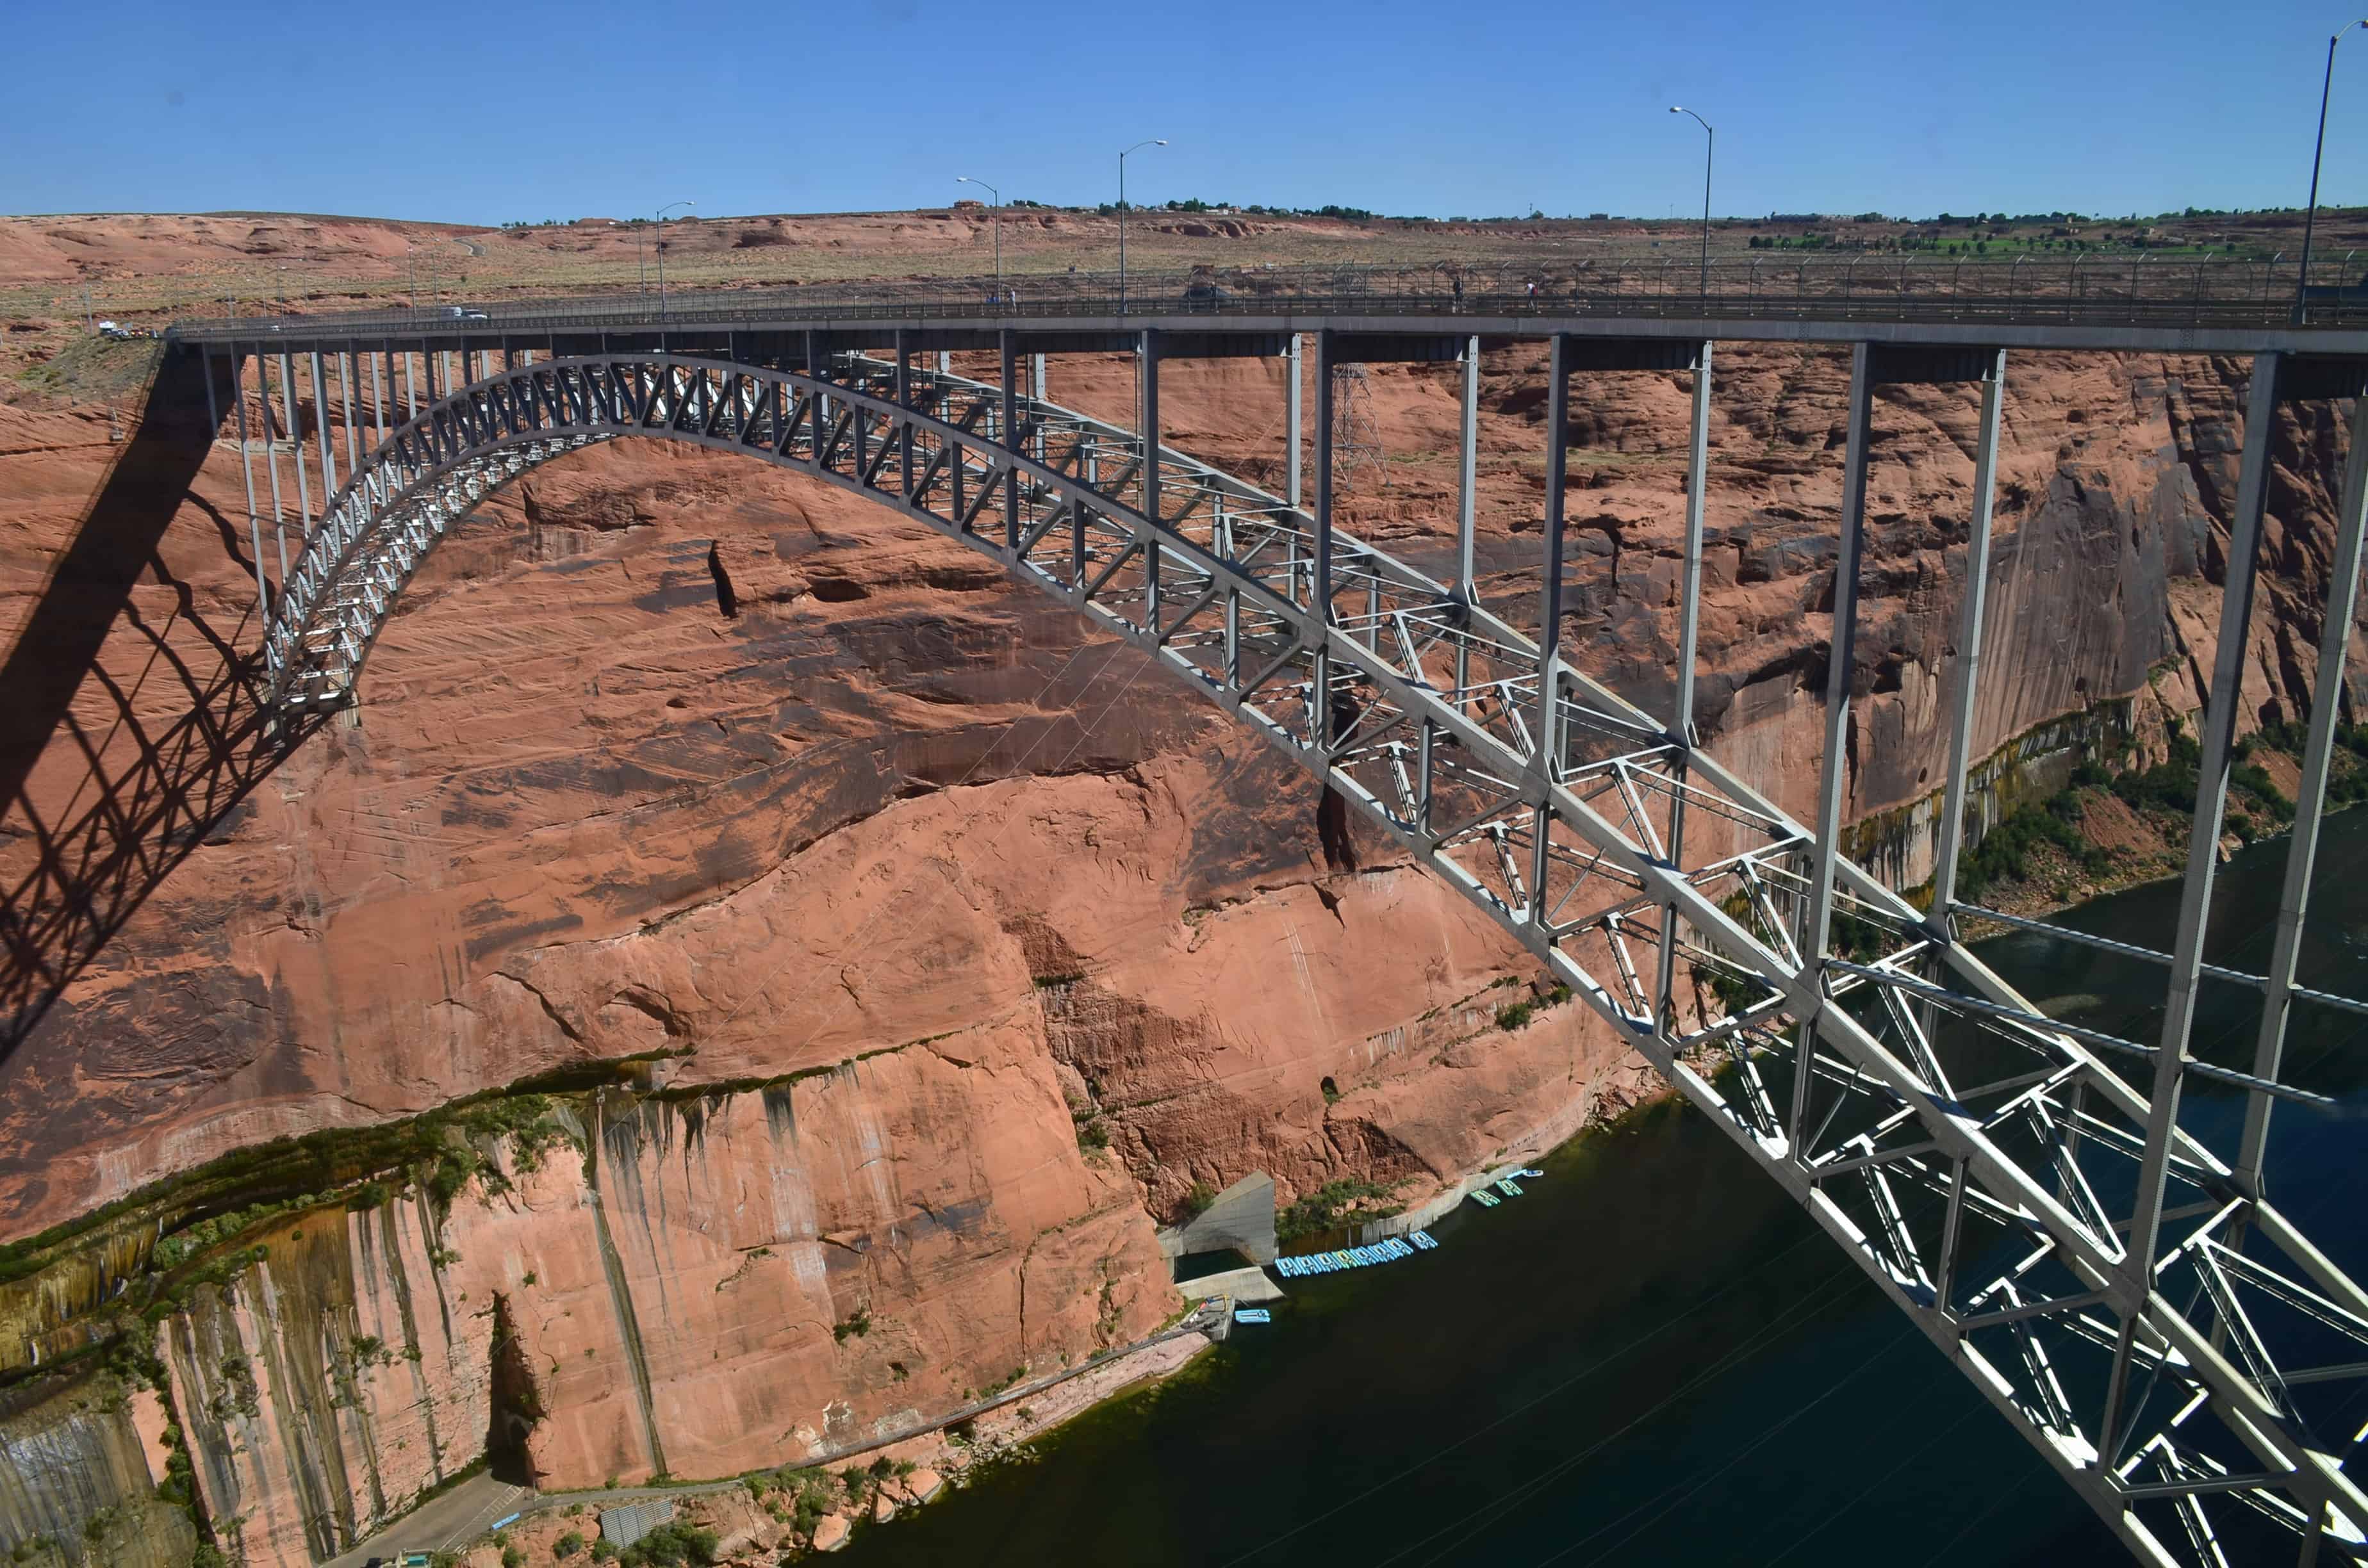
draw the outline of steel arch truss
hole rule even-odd
[[[2344,1468],[2361,1436],[2342,1408],[2368,1375],[2368,1297],[2205,1147],[2171,1128],[2156,1234],[2132,1245],[2148,1142],[2150,1094],[2107,1064],[2116,1055],[2150,1068],[2155,1048],[2055,1024],[1921,913],[1660,722],[1450,588],[1252,486],[1164,447],[1149,465],[1139,437],[1010,389],[846,356],[817,374],[659,354],[546,360],[456,391],[393,435],[333,500],[269,617],[268,653],[275,700],[295,710],[348,702],[380,627],[434,541],[491,487],[583,445],[638,434],[751,454],[879,501],[959,540],[1134,645],[1314,773],[1523,945],[1784,1187],[2139,1553],[2152,1562],[2216,1563],[2252,1554],[2263,1535],[2361,1558],[2368,1503]],[[2185,1071],[2309,1099],[2225,1071],[2182,1062]]]

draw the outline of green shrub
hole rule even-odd
[[[676,1520],[659,1526],[617,1555],[620,1568],[679,1568],[683,1565],[712,1565],[718,1561],[719,1536],[714,1530]]]
[[[2294,803],[2282,793],[2262,767],[2255,764],[2245,763],[2233,767],[2230,775],[2232,786],[2250,797],[2280,824],[2291,823],[2294,813]]]
[[[1394,1188],[1357,1179],[1336,1180],[1300,1199],[1277,1215],[1277,1240],[1290,1241],[1334,1228],[1352,1207],[1376,1199],[1386,1199]],[[1395,1208],[1360,1210],[1363,1218],[1380,1218],[1397,1211]]]
[[[2140,772],[2122,774],[2112,784],[2115,794],[2135,809],[2159,809],[2192,817],[2195,806],[2198,771],[2201,760],[2200,745],[2180,730],[2173,729],[2169,757]]]
[[[2044,845],[2056,848],[2091,875],[2100,874],[2111,866],[2111,853],[2087,841],[2077,825],[2082,815],[2082,796],[2079,789],[2066,789],[2036,806],[2020,806],[1992,828],[1961,858],[1956,878],[1956,897],[1977,901],[1995,883],[2025,880],[2032,872],[2031,856]],[[2169,785],[2146,786],[2146,798],[2157,799],[2162,790],[2176,788],[2176,780]],[[2185,777],[2192,809],[2193,777],[2192,768]]]
[[[572,1530],[564,1534],[554,1542],[553,1554],[555,1559],[563,1560],[573,1556],[584,1549],[584,1537],[579,1533]]]

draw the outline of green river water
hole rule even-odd
[[[977,1568],[1264,1568],[1268,1565],[1868,1564],[2111,1563],[2127,1559],[2100,1523],[1812,1224],[1699,1114],[1670,1102],[1569,1143],[1541,1163],[1548,1175],[1492,1211],[1467,1204],[1431,1228],[1440,1249],[1386,1267],[1291,1283],[1270,1327],[1245,1327],[1168,1383],[1099,1407],[1038,1443],[1034,1460],[1004,1464],[889,1526],[865,1528],[839,1561],[861,1566],[957,1562]],[[2302,1081],[2340,1096],[2328,1113],[2282,1107],[2272,1186],[2296,1219],[2355,1273],[2368,1264],[2368,1222],[2356,1203],[2311,1192],[2309,1179],[2352,1165],[2368,1106],[2361,1019],[2304,1009],[2296,1014],[2289,1060]],[[1987,945],[1989,960],[2055,1015],[2142,1040],[2160,1020],[2161,970],[2039,937],[2013,936]],[[2368,966],[2368,811],[2328,822],[2304,981],[2359,994]],[[2285,846],[2250,848],[2222,869],[2209,958],[2258,970],[2266,958]],[[2163,883],[2097,900],[2060,918],[2086,929],[2168,949],[2178,890]],[[2201,1053],[2228,1062],[2249,1058],[2257,1000],[2211,986],[2194,1035]],[[2191,1090],[2189,1126],[2216,1143],[2233,1136],[2238,1101]]]

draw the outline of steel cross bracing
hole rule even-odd
[[[424,554],[484,494],[533,466],[591,443],[638,434],[754,455],[871,497],[965,544],[1134,645],[1314,773],[1525,947],[1773,1176],[2146,1561],[2217,1564],[2284,1550],[2368,1558],[2368,1502],[2345,1467],[2363,1434],[2344,1405],[2368,1375],[2368,1297],[2267,1199],[2260,1177],[2271,1102],[2321,1098],[2279,1080],[2278,1046],[2291,1005],[2356,1004],[2294,985],[2291,940],[2259,983],[2276,1003],[2251,1073],[2194,1061],[2179,1006],[2159,1043],[2055,1024],[1965,949],[1951,902],[1978,659],[2004,355],[1855,347],[1827,738],[1816,831],[1794,820],[1691,743],[1690,723],[1645,712],[1560,657],[1563,527],[1560,442],[1551,447],[1541,634],[1529,636],[1474,602],[1466,566],[1452,588],[1332,527],[1324,402],[1328,339],[1318,346],[1315,506],[1305,512],[1184,454],[1021,392],[1007,336],[1001,386],[845,354],[810,371],[648,353],[548,360],[463,386],[394,430],[328,503],[267,620],[273,699],[291,710],[347,704],[379,630]],[[1919,911],[1838,851],[1873,390],[1884,381],[1979,379],[1984,403],[1952,755],[1932,912]],[[2204,763],[2206,791],[2178,953],[2152,954],[2192,997],[2219,818],[2274,403],[2330,373],[2266,354],[2258,364]],[[2255,1109],[2240,1157],[2220,1156],[2179,1128],[2177,1095],[2187,1077],[2238,1088]],[[1679,712],[1690,712],[1710,345],[1699,346]],[[2300,819],[2313,834],[2349,615],[2332,608]],[[2357,585],[2368,414],[2357,416],[2334,590],[2343,607]],[[1581,348],[1555,337],[1549,427],[1560,427]],[[1159,429],[1156,335],[1143,341],[1144,426]]]

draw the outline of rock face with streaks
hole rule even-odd
[[[221,1284],[201,1285],[162,1324],[161,1345],[209,1517],[233,1521],[246,1562],[300,1565],[333,1555],[403,1511],[426,1490],[490,1456],[499,1471],[559,1486],[723,1473],[831,1454],[909,1426],[918,1410],[960,1404],[976,1378],[971,1356],[987,1346],[1036,1373],[1083,1360],[1156,1328],[1171,1300],[1133,1184],[1114,1162],[1080,1152],[1048,1060],[1024,1028],[898,1050],[761,1088],[637,1095],[602,1090],[554,1100],[549,1147],[490,1141],[482,1172],[446,1202],[419,1188],[361,1211],[333,1203],[256,1233],[265,1257]]]
[[[0,1283],[0,1366],[23,1369],[87,1344],[162,1231],[263,1199],[202,1169],[280,1137],[345,1139],[478,1096],[550,1095],[548,1146],[477,1135],[472,1175],[442,1195],[419,1160],[336,1162],[336,1187],[220,1241],[266,1254],[180,1290],[153,1336],[206,1517],[258,1563],[315,1560],[484,1453],[562,1487],[657,1474],[709,1475],[816,1453],[1143,1334],[1176,1309],[1153,1235],[1193,1189],[1270,1171],[1285,1200],[1339,1176],[1402,1183],[1410,1200],[1526,1137],[1554,1135],[1650,1090],[1643,1066],[1575,1005],[1502,1031],[1495,1010],[1531,966],[1489,924],[1361,829],[1328,830],[1315,783],[1071,616],[1008,585],[975,555],[834,491],[727,456],[643,441],[599,447],[527,476],[438,548],[373,654],[358,724],[333,722],[174,851],[137,909],[0,1066],[0,1234],[21,1239],[120,1203]],[[2242,367],[2193,359],[2031,357],[2011,372],[1978,745],[1997,800],[2123,733],[2151,745],[2208,670],[2241,424]],[[1820,748],[1846,364],[1815,350],[1721,348],[1698,720],[1716,756],[1804,815]],[[1923,879],[1948,716],[1976,406],[1967,387],[1887,389],[1877,413],[1850,789],[1861,851],[1903,885]],[[100,791],[137,803],[179,777],[162,743],[251,637],[252,550],[235,446],[215,448],[154,541],[62,725],[0,734],[34,759],[0,829],[0,886],[32,876]],[[1682,376],[1603,375],[1574,393],[1572,647],[1607,681],[1657,710],[1669,699],[1687,394]],[[63,547],[79,530],[142,521],[84,509],[110,450],[102,423],[63,410],[0,409],[0,625],[12,642],[45,595],[114,613]],[[2295,714],[2309,679],[2343,426],[2324,404],[2281,411],[2264,593],[2248,637],[2247,726]],[[1391,481],[1344,498],[1342,524],[1434,569],[1448,553],[1456,403],[1448,368],[1374,367],[1371,385]],[[1504,352],[1483,367],[1481,589],[1511,619],[1534,618],[1544,387],[1535,354]],[[1170,441],[1279,486],[1280,368],[1224,359],[1167,369]],[[144,1493],[130,1461],[108,1496],[0,1495],[0,1547]],[[1057,361],[1053,394],[1110,417],[1128,407],[1126,365]]]

